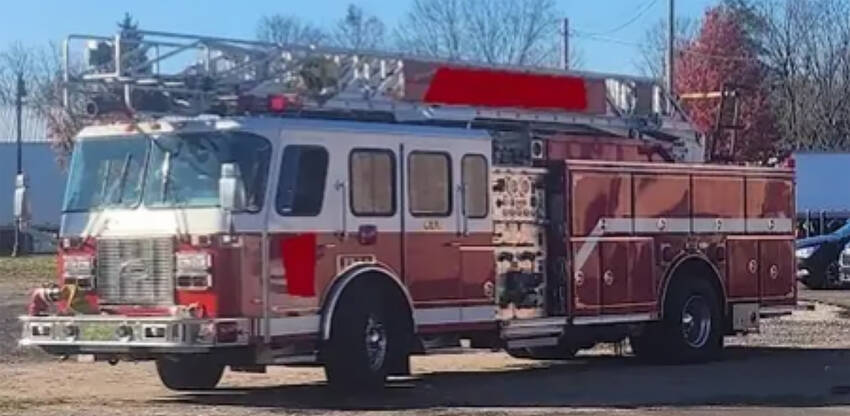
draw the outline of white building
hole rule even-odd
[[[52,245],[46,237],[58,231],[66,175],[57,162],[57,155],[51,146],[47,133],[46,121],[36,115],[33,110],[25,108],[22,119],[22,155],[23,169],[29,180],[29,194],[32,211],[31,227],[34,249],[38,251],[50,251]],[[0,254],[9,252],[13,238],[13,196],[16,171],[16,121],[14,106],[0,106]]]

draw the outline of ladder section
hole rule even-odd
[[[709,154],[711,160],[726,161],[732,161],[734,158],[736,145],[739,137],[739,133],[745,127],[740,123],[741,99],[742,87],[731,84],[724,84],[720,94],[720,101],[714,129],[710,143]]]
[[[672,141],[677,139],[694,140],[695,131],[681,111],[668,116],[660,112],[661,103],[668,98],[654,80],[635,76],[565,71],[549,68],[533,68],[446,61],[379,52],[296,45],[280,45],[255,41],[151,31],[131,30],[109,37],[85,35],[69,35],[64,45],[65,105],[83,108],[92,119],[115,111],[154,118],[162,115],[236,114],[306,112],[354,115],[380,113],[397,122],[441,121],[446,122],[501,121],[557,125],[581,125],[630,137],[656,133]],[[70,56],[81,49],[85,52],[84,69],[75,72]]]

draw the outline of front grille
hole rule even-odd
[[[172,238],[160,238],[158,239],[102,239],[97,241],[97,267],[96,286],[102,304],[161,305],[174,304],[174,243]]]

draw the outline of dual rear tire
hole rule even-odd
[[[648,324],[640,335],[631,336],[630,341],[634,354],[643,359],[655,362],[688,363],[709,361],[718,357],[723,348],[724,320],[719,293],[704,279],[696,278],[673,280],[664,307],[664,317],[660,322]]]

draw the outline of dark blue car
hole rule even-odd
[[[850,286],[850,250],[847,246],[850,241],[850,221],[841,227],[829,234],[800,239],[796,241],[797,275],[799,280],[808,287],[814,289],[824,289]]]

